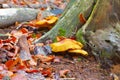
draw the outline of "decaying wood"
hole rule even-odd
[[[14,24],[16,22],[20,22],[29,21],[35,19],[36,19],[36,18],[38,11],[38,10],[27,8],[9,8],[11,9],[7,8],[9,9],[0,9],[0,28],[5,28],[9,26]]]
[[[101,57],[100,58],[104,59],[107,58],[112,59],[113,57],[114,61],[116,59],[120,60],[120,15],[119,17],[120,13],[119,11],[120,7],[120,0],[97,0],[97,3],[93,10],[93,11],[88,20],[82,28],[83,32],[84,33],[86,37],[85,37],[87,41],[88,44],[90,44],[91,48],[95,54],[96,56],[97,54]],[[77,33],[77,36],[78,40],[80,39],[80,35],[81,31],[80,29]]]
[[[52,39],[52,40],[58,35],[59,31],[60,28],[64,29],[66,32],[65,36],[67,37],[71,36],[78,25],[80,26],[83,25],[82,28],[79,29],[76,35],[77,39],[82,39],[81,36],[85,35],[85,39],[87,44],[89,44],[91,48],[93,53],[103,59],[108,58],[110,59],[114,57],[117,59],[117,57],[120,61],[120,15],[120,10],[119,12],[120,6],[120,0],[96,0],[96,3],[94,7],[90,16],[87,21],[84,25],[80,23],[78,19],[78,16],[81,12],[86,17],[90,14],[86,15],[85,14],[86,11],[91,12],[87,10],[91,8],[89,7],[93,7],[93,2],[95,1],[87,0],[89,1],[83,0],[76,0],[72,5],[69,10],[65,10],[64,15],[62,15],[62,16],[54,27],[49,32],[44,35],[33,43],[44,42],[48,39]],[[88,4],[89,2],[89,6]]]
[[[94,0],[86,0],[88,1],[84,0],[71,0],[68,5],[67,10],[66,8],[61,17],[54,27],[48,32],[39,39],[34,42],[35,43],[44,42],[49,39],[53,39],[51,40],[55,39],[55,38],[58,34],[59,33],[59,29],[63,29],[65,31],[65,35],[66,37],[70,37],[70,36],[74,35],[74,33],[78,26],[82,25],[84,24],[80,22],[79,19],[79,14],[82,14],[86,17],[84,18],[89,18],[87,17],[91,14],[90,13],[92,10],[94,4]]]
[[[39,9],[25,8],[8,8],[4,9],[0,9],[0,29],[9,27],[10,26],[14,24],[16,23],[14,22],[25,22],[30,21],[36,19],[39,12],[41,12],[43,18],[49,15],[55,15],[51,12],[46,10],[47,11],[37,10]]]

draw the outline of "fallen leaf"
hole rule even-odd
[[[60,72],[60,77],[61,77],[65,78],[67,73],[71,70],[65,69],[64,70],[60,70],[59,74]]]
[[[86,20],[83,14],[80,14],[79,16],[80,22],[85,23],[86,21]]]
[[[25,28],[21,28],[20,30],[24,35],[24,33],[28,33],[28,30]]]
[[[46,76],[50,76],[52,72],[52,69],[50,68],[46,68],[48,69],[44,69],[41,71],[42,75]]]
[[[41,59],[39,60],[43,62],[47,62],[54,61],[52,60],[56,57],[54,56],[49,56],[39,55],[35,55],[34,58],[39,59]]]
[[[5,63],[6,67],[10,70],[16,65],[19,63],[20,59],[21,58],[18,58],[14,60],[9,60]]]
[[[28,73],[35,73],[40,71],[36,69],[35,69],[29,69],[25,71]]]

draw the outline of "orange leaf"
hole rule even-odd
[[[47,62],[54,61],[52,60],[56,57],[52,56],[48,56],[40,55],[36,55],[35,58],[39,59],[43,62]]]
[[[20,31],[23,33],[28,33],[28,30],[26,28],[22,28]]]
[[[50,76],[51,74],[52,69],[50,68],[46,68],[48,69],[45,69],[41,71],[42,75],[46,76]]]
[[[17,0],[13,0],[14,4],[17,4]]]
[[[31,73],[39,72],[39,70],[35,69],[29,70],[31,69],[27,70],[26,72]]]
[[[0,80],[2,80],[4,76],[0,74]]]
[[[86,20],[83,14],[80,14],[79,16],[80,22],[85,23],[86,21]]]
[[[5,63],[6,67],[10,68],[14,61],[13,60],[9,60]]]
[[[5,63],[6,67],[10,70],[16,65],[17,65],[20,60],[20,58],[18,58],[14,60],[9,60]]]
[[[17,66],[17,69],[25,69],[27,67],[25,65],[21,65],[21,64]]]
[[[15,42],[17,39],[16,37],[12,36],[11,39],[11,41]]]

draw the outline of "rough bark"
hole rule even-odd
[[[86,43],[89,44],[95,56],[99,56],[100,59],[102,59],[102,61],[107,59],[120,60],[120,18],[119,14],[120,16],[120,10],[119,12],[120,6],[120,0],[97,0],[97,2],[87,22],[83,25],[82,29],[81,29],[77,32],[77,36],[78,40],[84,39],[80,37],[81,33],[83,32],[85,35],[85,37],[87,41]]]

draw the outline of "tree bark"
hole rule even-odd
[[[111,59],[120,61],[120,18],[119,14],[120,16],[120,10],[119,12],[120,6],[120,0],[97,0],[97,2],[88,20],[77,33],[77,35],[76,35],[78,40],[81,41],[82,38],[83,40],[83,37],[78,36],[81,35],[82,31],[85,35],[86,40],[87,42],[85,43],[89,44],[92,50],[92,54],[93,52],[95,56],[99,56],[100,59],[103,59],[101,61],[108,59]]]
[[[86,0],[77,0],[73,2],[75,3],[70,4],[73,5],[64,12],[64,13],[57,23],[49,32],[44,35],[33,43],[44,42],[48,39],[52,39],[52,40],[58,35],[59,31],[60,28],[64,29],[66,32],[65,36],[68,37],[70,37],[76,29],[77,27],[78,29],[77,25],[80,29],[77,31],[76,35],[77,39],[85,44],[89,45],[90,49],[91,47],[92,52],[94,55],[99,57],[99,59],[105,59],[100,61],[103,61],[107,59],[114,59],[120,60],[120,15],[120,10],[119,12],[120,6],[120,0]],[[79,23],[78,15],[81,13],[87,17],[88,19],[86,23],[83,25],[80,21]],[[94,8],[93,7],[93,3],[96,1]],[[90,11],[91,12],[91,16],[90,13]],[[82,28],[80,28],[81,27],[82,25]],[[92,13],[91,11],[92,10]]]
[[[82,14],[86,17],[84,18],[89,18],[87,17],[91,14],[90,13],[92,10],[94,4],[94,0],[86,0],[88,1],[84,0],[70,0],[70,1],[67,7],[58,21],[54,27],[48,32],[40,38],[33,43],[35,43],[44,42],[49,39],[54,40],[59,33],[60,28],[61,29],[65,31],[65,35],[63,36],[69,37],[75,34],[73,33],[77,30],[78,26],[80,26],[84,24],[80,22],[79,19],[79,14]]]

